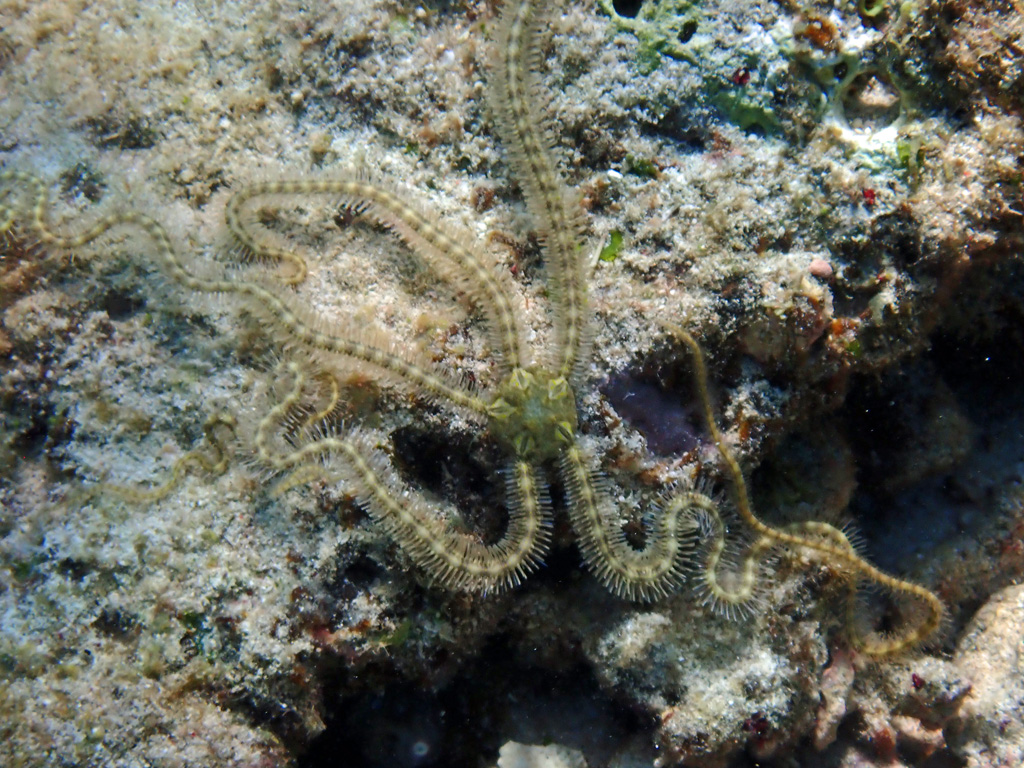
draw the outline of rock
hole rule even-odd
[[[559,745],[528,745],[510,741],[504,744],[499,751],[498,768],[587,768],[587,764],[582,753],[577,750]]]
[[[954,663],[973,683],[971,695],[964,704],[955,732],[947,735],[948,740],[966,760],[968,768],[1024,765],[1024,585],[1015,585],[996,593],[979,611],[969,625],[958,647]]]

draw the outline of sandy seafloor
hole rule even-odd
[[[237,300],[190,295],[162,272],[145,235],[122,228],[71,252],[40,244],[23,209],[24,185],[8,184],[1,202],[21,219],[0,241],[0,758],[2,766],[929,766],[1019,766],[1024,760],[1024,198],[1024,25],[1020,0],[776,3],[741,0],[587,1],[554,5],[538,74],[564,183],[581,192],[589,253],[623,236],[591,270],[594,346],[577,392],[580,440],[601,470],[633,536],[664,489],[694,482],[726,499],[727,483],[700,421],[687,354],[661,329],[666,321],[688,327],[706,347],[719,422],[741,460],[760,514],[776,524],[816,518],[859,529],[865,555],[884,569],[932,588],[948,606],[943,629],[923,647],[877,661],[850,648],[843,625],[842,576],[806,553],[782,553],[761,569],[758,606],[736,618],[719,615],[690,587],[647,605],[613,597],[582,565],[555,476],[553,544],[546,565],[514,590],[493,596],[458,595],[432,583],[356,504],[346,483],[315,480],[281,492],[253,452],[256,429],[285,387],[274,365],[297,351],[263,329]],[[508,273],[534,351],[551,344],[550,304],[537,236],[485,100],[498,2],[373,0],[335,2],[0,0],[0,167],[45,180],[55,228],[75,233],[109,212],[141,209],[162,223],[184,262],[200,274],[234,273],[222,214],[231,192],[257,181],[364,169],[471,238]],[[268,203],[260,220],[310,261],[301,301],[340,327],[370,326],[487,390],[496,386],[482,313],[416,261],[396,238],[312,195]],[[494,539],[503,531],[502,451],[480,426],[365,371],[344,371],[339,419],[378,440],[410,488],[460,508],[466,529]],[[166,481],[183,455],[204,448],[203,422],[218,413],[238,420],[226,472],[188,471],[157,501],[129,497]],[[882,626],[902,621],[892,608],[874,616]]]

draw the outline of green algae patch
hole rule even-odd
[[[601,249],[598,257],[601,262],[613,262],[621,252],[624,241],[623,233],[619,230],[613,230],[609,235],[608,241]]]
[[[698,61],[697,45],[692,41],[705,17],[697,2],[690,0],[647,0],[641,4],[634,16],[622,15],[615,9],[613,0],[599,0],[600,9],[610,17],[615,28],[632,33],[639,42],[636,61],[638,71],[646,76],[659,68],[662,55],[694,63]]]

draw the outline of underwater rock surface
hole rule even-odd
[[[615,597],[584,567],[568,517],[571,494],[550,466],[551,553],[519,588],[488,595],[456,593],[430,581],[337,477],[272,472],[257,451],[260,424],[289,388],[277,365],[299,346],[268,332],[257,307],[185,290],[165,273],[152,240],[127,227],[68,250],[39,240],[12,174],[31,174],[49,189],[48,219],[65,234],[127,209],[154,216],[196,274],[241,276],[280,265],[245,262],[224,223],[232,192],[270,179],[317,179],[361,167],[479,243],[511,285],[529,349],[543,353],[557,335],[541,239],[487,102],[499,4],[482,0],[209,3],[201,0],[0,1],[0,224],[14,210],[0,237],[0,756],[4,766],[481,765],[695,766],[806,765],[1002,766],[1020,764],[1024,554],[1024,60],[1019,2],[822,3],[809,8],[741,0],[597,0],[556,6],[544,28],[536,81],[555,159],[585,229],[592,345],[575,390],[578,442],[600,469],[624,539],[639,548],[671,489],[696,488],[727,501],[730,484],[701,418],[690,355],[664,329],[679,324],[704,345],[717,421],[744,469],[758,513],[778,527],[814,519],[860,531],[867,560],[935,591],[947,606],[946,624],[930,642],[889,659],[869,660],[847,641],[844,573],[806,551],[777,552],[761,570],[756,600],[727,617],[699,586],[700,545],[679,591],[646,604]],[[335,199],[298,195],[265,201],[252,216],[263,232],[305,256],[310,270],[294,301],[329,324],[378,329],[399,348],[488,393],[499,385],[485,312],[413,258],[401,242]],[[359,366],[341,376],[332,430],[354,425],[378,442],[401,482],[461,513],[456,526],[491,544],[506,530],[507,455],[476,421]],[[913,608],[869,594],[862,621],[884,632],[915,618]],[[326,385],[276,442],[288,447],[328,397]],[[753,538],[730,517],[731,557]]]

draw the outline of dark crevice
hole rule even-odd
[[[613,0],[613,8],[618,15],[625,18],[634,18],[638,16],[643,5],[643,0]]]
[[[392,435],[395,467],[406,482],[448,501],[456,506],[465,525],[482,536],[485,542],[494,543],[504,531],[507,519],[504,482],[494,469],[503,467],[507,462],[495,446],[488,443],[480,443],[465,435],[426,432],[419,426],[411,426],[394,431]]]
[[[442,688],[432,689],[410,682],[373,687],[328,702],[327,728],[299,761],[299,768],[357,764],[366,768],[429,768],[433,766],[494,766],[500,748],[507,740],[533,744],[557,743],[582,750],[593,764],[603,765],[625,738],[651,729],[651,724],[614,702],[601,690],[590,668],[580,665],[556,671],[525,666],[514,660],[522,654],[503,643],[494,643]],[[350,686],[356,681],[344,678],[337,683]]]

